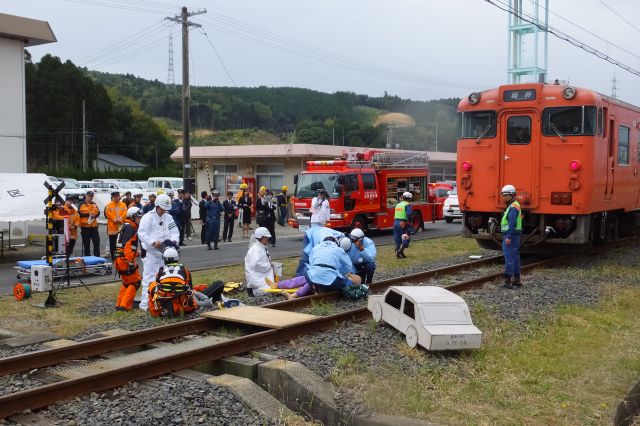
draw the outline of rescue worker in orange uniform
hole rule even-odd
[[[177,250],[172,247],[164,249],[163,256],[165,266],[161,267],[156,277],[156,281],[149,285],[148,296],[149,300],[148,303],[149,311],[154,317],[165,316],[172,318],[176,315],[181,315],[193,312],[199,308],[193,294],[192,280],[190,271],[183,265],[179,261],[179,255]]]
[[[104,213],[107,220],[107,231],[109,242],[109,249],[111,258],[113,261],[116,248],[116,240],[119,234],[120,228],[124,222],[128,212],[127,204],[121,201],[121,197],[119,192],[111,192],[111,201],[104,207]]]
[[[71,257],[74,249],[77,238],[77,230],[80,225],[80,218],[73,202],[76,196],[71,194],[68,194],[64,205],[53,211],[53,220],[66,220],[65,230],[68,240],[66,243],[66,249],[65,254],[67,258]]]
[[[140,286],[142,279],[136,259],[139,255],[138,250],[138,239],[137,232],[142,214],[141,210],[136,207],[132,207],[127,210],[125,221],[117,235],[115,245],[115,256],[114,263],[115,269],[122,278],[122,284],[116,302],[116,310],[121,311],[129,310],[133,309],[134,299],[137,291]]]
[[[88,191],[85,195],[84,199],[80,204],[78,208],[79,215],[83,248],[83,256],[91,256],[91,245],[93,242],[93,256],[100,257],[100,238],[98,230],[98,222],[97,218],[101,215],[97,204],[93,201],[94,193],[93,191]]]

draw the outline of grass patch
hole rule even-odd
[[[368,371],[361,374],[349,374],[344,369],[333,376],[338,385],[361,389],[361,399],[366,401],[377,411],[425,419],[446,424],[610,424],[616,405],[640,373],[640,343],[637,338],[640,330],[637,314],[640,309],[640,289],[610,286],[598,307],[592,308],[573,306],[560,307],[547,317],[519,323],[495,321],[489,311],[480,306],[474,307],[474,319],[485,334],[484,347],[479,351],[447,354],[449,364],[447,368],[434,370],[425,366],[413,372],[391,369]],[[421,350],[422,356],[431,356]]]
[[[89,292],[83,288],[66,289],[58,292],[58,299],[65,304],[61,307],[52,309],[35,308],[32,304],[44,302],[47,295],[43,293],[35,293],[31,299],[18,302],[11,296],[0,296],[0,318],[2,318],[2,328],[8,328],[21,333],[32,333],[40,331],[50,331],[65,337],[70,337],[79,333],[90,327],[119,322],[126,318],[130,324],[135,324],[135,318],[141,318],[148,314],[138,310],[127,313],[113,311],[102,315],[89,315],[86,309],[98,302],[112,301],[115,308],[115,300],[120,284],[113,283],[101,285],[92,285]],[[378,271],[391,271],[457,255],[471,254],[477,251],[476,243],[472,240],[459,237],[415,241],[407,251],[408,259],[395,259],[393,246],[380,246],[378,252]],[[209,284],[216,280],[229,281],[244,281],[244,264],[212,268],[201,271],[193,272],[193,284]],[[297,256],[277,260],[283,263],[283,270],[286,277],[292,276],[298,262]],[[334,312],[330,305],[318,304],[312,308],[317,315],[324,315]],[[245,292],[232,293],[232,297],[246,301],[248,297]],[[282,300],[282,296],[275,296],[274,301]],[[158,319],[158,325],[163,324],[163,320]]]

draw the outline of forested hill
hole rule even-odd
[[[193,128],[209,129],[215,132],[227,130],[252,128],[269,131],[285,141],[293,140],[297,143],[331,144],[335,138],[336,144],[355,146],[384,146],[387,136],[386,126],[373,127],[373,121],[378,115],[390,112],[398,112],[411,115],[417,125],[412,128],[397,128],[393,130],[393,143],[408,149],[434,149],[436,124],[438,128],[438,149],[444,151],[455,151],[456,127],[456,109],[459,99],[454,98],[429,101],[413,101],[393,96],[373,97],[347,92],[325,93],[308,89],[287,87],[271,88],[265,86],[250,88],[192,86],[190,115]],[[155,117],[162,117],[177,121],[181,120],[181,85],[170,86],[158,81],[145,80],[131,74],[121,75],[89,71],[94,80],[108,88],[114,88],[120,95],[138,100],[143,111]],[[196,137],[193,144],[208,144],[217,142]]]

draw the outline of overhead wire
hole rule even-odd
[[[101,61],[91,66],[94,68],[103,67],[108,66],[121,61],[127,59],[140,53],[156,47],[162,44],[166,43],[164,36],[158,39],[154,39],[148,43],[143,45],[139,46],[133,50],[111,58]]]
[[[227,68],[218,51],[210,39],[207,33],[200,27],[199,26],[199,31],[203,34],[209,43],[216,55],[225,73],[234,86],[237,86],[237,84],[229,72]]]
[[[637,31],[640,32],[640,29],[611,7],[602,0],[598,0],[598,1],[617,16]]]
[[[167,7],[159,7],[136,2],[135,0],[123,2],[119,2],[118,0],[66,0],[66,1],[75,3],[100,6],[140,12],[155,13],[162,14],[167,13],[168,9]],[[174,6],[171,10],[175,10]]]
[[[486,2],[502,10],[512,14],[520,19],[536,26],[541,30],[549,33],[560,39],[565,41],[589,53],[639,77],[640,77],[640,71],[629,66],[590,46],[559,30],[544,24],[534,17],[525,13],[517,12],[509,5],[500,0],[483,0]]]
[[[353,58],[293,40],[248,24],[243,23],[232,18],[215,16],[211,19],[201,17],[198,22],[213,30],[244,39],[263,46],[268,47],[288,53],[344,68],[376,75],[384,77],[426,85],[474,89],[480,87],[478,85],[428,77],[374,64]]]

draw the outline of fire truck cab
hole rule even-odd
[[[308,161],[306,170],[298,175],[295,193],[292,199],[294,217],[288,221],[292,227],[299,227],[302,232],[308,228],[311,215],[310,211],[311,202],[319,189],[324,189],[329,196],[330,208],[330,219],[325,226],[333,228],[346,228],[359,227],[365,230],[393,228],[395,206],[405,191],[411,192],[413,196],[412,207],[413,212],[410,221],[414,229],[424,228],[424,222],[434,220],[435,204],[429,201],[428,183],[429,179],[428,158],[426,153],[370,150],[365,152],[345,151],[339,160]]]

